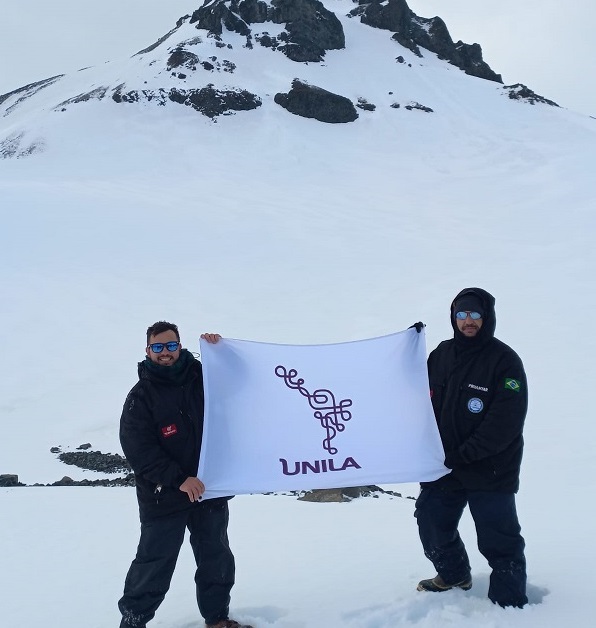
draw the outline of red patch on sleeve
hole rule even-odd
[[[167,438],[176,434],[177,432],[177,428],[175,424],[172,424],[162,428],[162,435],[166,438]]]

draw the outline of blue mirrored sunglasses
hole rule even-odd
[[[149,347],[153,352],[157,354],[162,352],[165,347],[169,352],[173,352],[177,350],[180,346],[180,342],[176,341],[172,341],[164,343],[154,343],[149,345]]]
[[[482,318],[482,314],[478,312],[477,312],[460,311],[455,313],[455,318],[460,320],[464,320],[467,318],[468,314],[472,320],[477,320]]]

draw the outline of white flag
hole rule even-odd
[[[326,345],[283,345],[224,339],[215,344],[200,342],[204,375],[205,415],[199,474],[206,487],[205,498],[240,494],[437,480],[450,471],[443,465],[444,453],[430,399],[426,362],[425,334],[412,328],[387,336],[354,342]]]

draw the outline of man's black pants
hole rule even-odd
[[[457,528],[464,509],[468,505],[475,524],[479,549],[492,568],[488,596],[493,602],[502,606],[513,606],[522,607],[527,603],[526,588],[526,565],[524,553],[525,544],[517,516],[514,494],[482,491],[447,490],[434,486],[424,486],[416,502],[415,514],[425,555],[433,564],[437,572],[447,584],[455,584],[469,579],[471,571],[467,553]]]
[[[168,590],[187,527],[190,532],[190,541],[197,565],[195,576],[197,600],[200,612],[208,625],[228,618],[231,589],[234,583],[235,573],[234,558],[229,546],[227,532],[229,514],[227,499],[214,499],[200,503],[186,511],[141,523],[141,535],[136,555],[126,577],[123,597],[119,601],[118,605],[123,617],[121,627],[141,628],[152,619]]]

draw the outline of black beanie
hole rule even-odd
[[[465,294],[455,301],[453,310],[454,314],[459,311],[476,312],[480,313],[483,317],[485,314],[483,305],[481,299],[477,295],[470,293]]]

